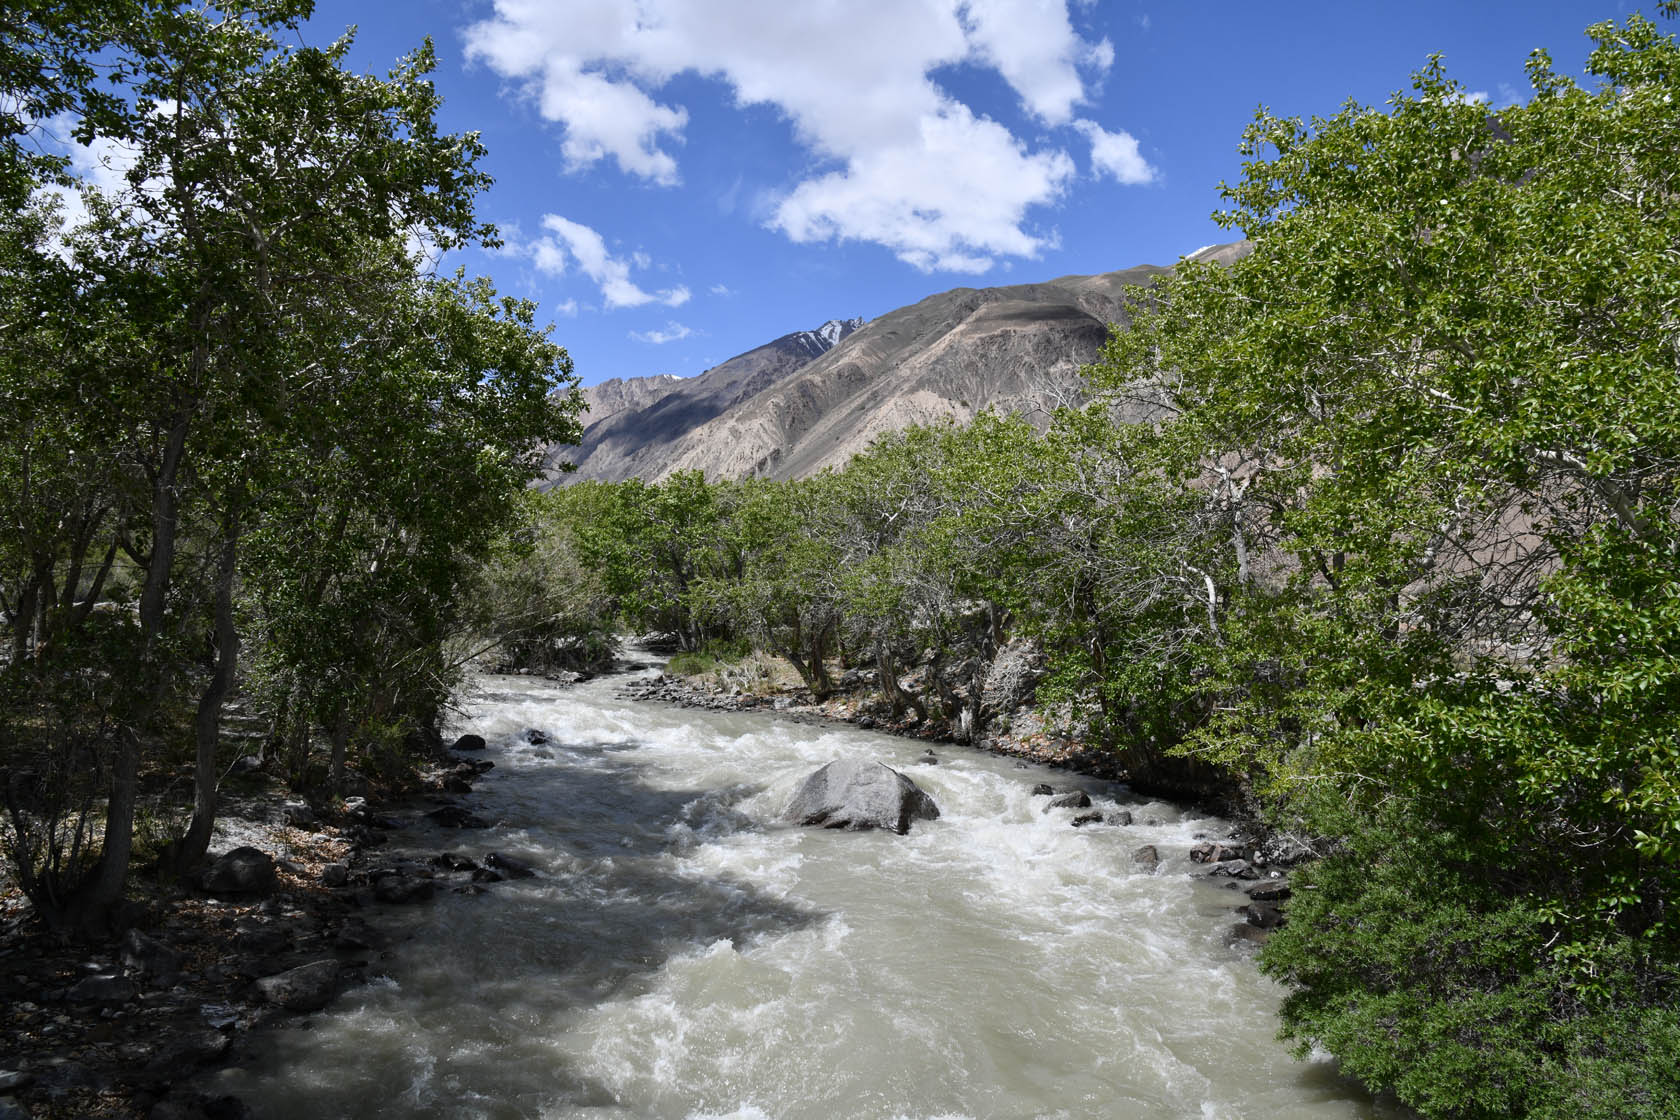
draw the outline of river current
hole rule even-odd
[[[223,1083],[263,1117],[734,1118],[741,1120],[1083,1117],[1216,1120],[1387,1117],[1323,1060],[1294,1061],[1275,1036],[1279,990],[1230,939],[1236,893],[1190,878],[1187,852],[1198,834],[1222,835],[1223,822],[1132,795],[1122,787],[944,745],[937,765],[918,763],[926,745],[847,727],[807,725],[765,714],[721,714],[616,698],[623,676],[566,687],[527,677],[481,677],[457,728],[485,735],[495,765],[466,803],[494,827],[452,832],[421,822],[389,835],[396,851],[513,854],[539,871],[474,896],[443,891],[422,907],[384,910],[371,919],[398,939],[370,982],[299,1025],[268,1032],[261,1066],[225,1072]],[[935,798],[943,814],[901,836],[791,828],[776,819],[797,786],[815,768],[841,755],[879,759],[909,775]],[[1070,828],[1069,810],[1044,811],[1031,786],[1044,781],[1132,811],[1136,825]],[[1152,843],[1163,858],[1153,873],[1131,863],[1132,851]]]

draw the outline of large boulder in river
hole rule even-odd
[[[933,799],[906,776],[878,762],[842,758],[824,766],[807,778],[784,813],[784,819],[803,825],[858,831],[878,828],[889,829],[901,835],[907,832],[913,819],[934,820],[941,814]]]

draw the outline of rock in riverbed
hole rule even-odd
[[[341,985],[342,971],[338,962],[331,960],[320,960],[257,980],[254,986],[267,1001],[292,1011],[313,1011],[325,1007],[338,992]]]
[[[878,762],[842,758],[824,766],[807,778],[784,813],[784,819],[803,825],[855,831],[883,828],[905,835],[913,820],[937,820],[940,811],[930,796],[906,776]]]

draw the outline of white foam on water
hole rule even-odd
[[[405,936],[387,966],[397,979],[344,999],[308,1032],[286,1032],[270,1066],[229,1079],[261,1115],[381,1115],[378,1105],[438,1116],[783,1120],[855,1118],[1074,1117],[1348,1120],[1385,1115],[1317,1062],[1294,1064],[1274,1037],[1279,990],[1224,940],[1241,897],[1191,880],[1187,853],[1200,834],[1223,835],[1224,823],[1131,795],[1122,787],[941,745],[938,766],[917,762],[927,745],[841,727],[616,700],[609,680],[568,689],[520,678],[488,678],[459,728],[484,734],[495,764],[469,803],[496,826],[480,832],[398,831],[392,846],[513,854],[538,868],[538,878],[497,884],[481,898],[441,893],[431,906],[379,917]],[[778,818],[801,781],[820,764],[845,756],[876,758],[908,774],[933,796],[942,814],[901,836],[791,828]],[[1099,811],[1132,813],[1133,825],[1070,827],[1071,813],[1030,792],[1037,782],[1086,790]],[[1161,867],[1146,871],[1130,858],[1145,843],[1158,848]]]

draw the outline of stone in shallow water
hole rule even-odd
[[[484,867],[498,871],[506,878],[528,878],[535,876],[535,869],[529,864],[519,859],[496,852],[491,852],[485,858]]]
[[[1080,790],[1075,790],[1052,798],[1043,808],[1043,813],[1058,808],[1089,808],[1092,803],[1088,794]]]
[[[939,809],[931,797],[906,776],[878,762],[842,758],[824,766],[807,778],[784,813],[784,819],[803,825],[857,831],[882,828],[904,835],[914,819],[930,820],[939,818]]]
[[[267,1001],[293,1011],[312,1011],[325,1007],[338,992],[343,971],[336,960],[320,960],[257,980],[255,986]]]

